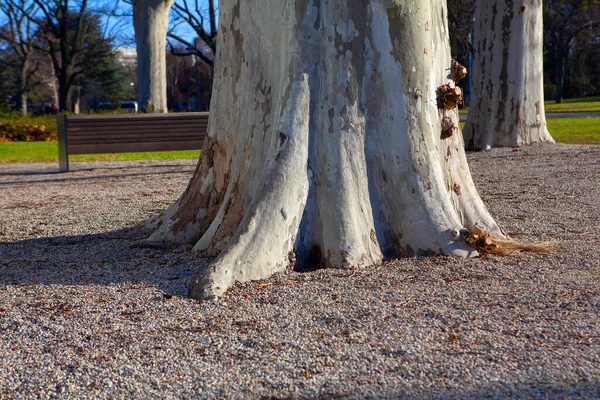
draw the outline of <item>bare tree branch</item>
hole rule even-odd
[[[178,41],[185,46],[186,46],[186,50],[189,49],[188,51],[184,52],[179,51],[172,43],[171,41],[167,41],[169,46],[169,50],[173,55],[185,57],[186,56],[195,55],[201,59],[204,62],[210,66],[214,66],[214,61],[208,57],[198,48],[196,52],[196,47],[191,43],[176,35],[172,34],[168,34],[168,36]]]
[[[182,0],[174,4],[172,10],[175,17],[174,20],[175,24],[170,31],[168,35],[173,39],[188,47],[197,47],[190,44],[190,41],[183,39],[180,35],[175,32],[175,27],[182,23],[187,24],[196,34],[211,50],[214,54],[216,50],[216,39],[217,35],[216,20],[216,8],[214,0],[208,0],[208,12],[201,9],[200,0]],[[199,48],[196,53],[205,62],[212,66],[214,63],[212,59],[206,55],[202,48]],[[208,15],[208,28],[206,25],[206,15]],[[193,8],[191,5],[190,1],[193,1]]]

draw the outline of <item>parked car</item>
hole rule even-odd
[[[138,111],[138,103],[135,101],[123,101],[120,106],[122,111],[124,112],[128,112],[137,113]]]
[[[97,104],[92,108],[96,111],[112,111],[117,109],[116,105],[113,104],[108,102],[103,102],[105,103],[99,103]]]

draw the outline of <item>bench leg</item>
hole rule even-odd
[[[57,115],[58,135],[59,143],[58,141],[59,151],[59,172],[68,172],[69,170],[68,147],[67,138],[68,140],[67,121],[67,116],[63,114]]]

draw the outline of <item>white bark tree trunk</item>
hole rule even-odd
[[[547,129],[544,106],[543,87],[543,13],[541,0],[477,0],[476,5],[472,95],[467,122],[463,133],[468,149],[483,150],[493,147],[513,147],[543,142],[554,142]]]
[[[449,82],[450,55],[445,0],[253,0],[222,0],[219,5],[221,26],[219,38],[209,133],[195,174],[181,198],[153,223],[155,230],[149,240],[196,244],[194,250],[220,256],[190,284],[190,296],[203,299],[220,295],[236,281],[265,278],[295,262],[297,266],[364,267],[380,263],[383,259],[414,254],[435,254],[474,255],[474,251],[461,240],[459,230],[477,225],[499,237],[504,237],[477,194],[469,172],[461,132],[442,140],[442,119],[458,125],[457,111],[437,109],[437,87]]]
[[[20,93],[21,107],[21,115],[27,115],[28,109],[28,95],[29,89],[28,85],[29,59],[29,53],[24,58],[23,62],[21,66],[20,88],[19,89]]]
[[[150,112],[159,113],[168,113],[167,102],[166,53],[166,38],[169,20],[169,10],[173,4],[173,0],[134,0],[134,23],[137,52],[138,84],[138,102],[140,109]]]
[[[28,111],[28,93],[25,89],[24,91],[22,91],[20,96],[21,102],[21,115],[26,116]]]

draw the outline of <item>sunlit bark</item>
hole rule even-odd
[[[502,238],[502,233],[485,208],[476,191],[468,169],[456,109],[438,109],[438,87],[452,82],[449,77],[450,57],[445,1],[280,0],[220,1],[220,28],[209,133],[196,172],[183,196],[153,223],[155,230],[150,239],[195,244],[194,250],[219,256],[190,283],[190,295],[198,299],[219,296],[236,281],[264,278],[293,264],[300,267],[368,267],[388,258],[416,254],[451,254],[465,257],[476,253],[460,238],[460,230],[476,224]],[[454,126],[453,135],[442,135],[442,121]]]

